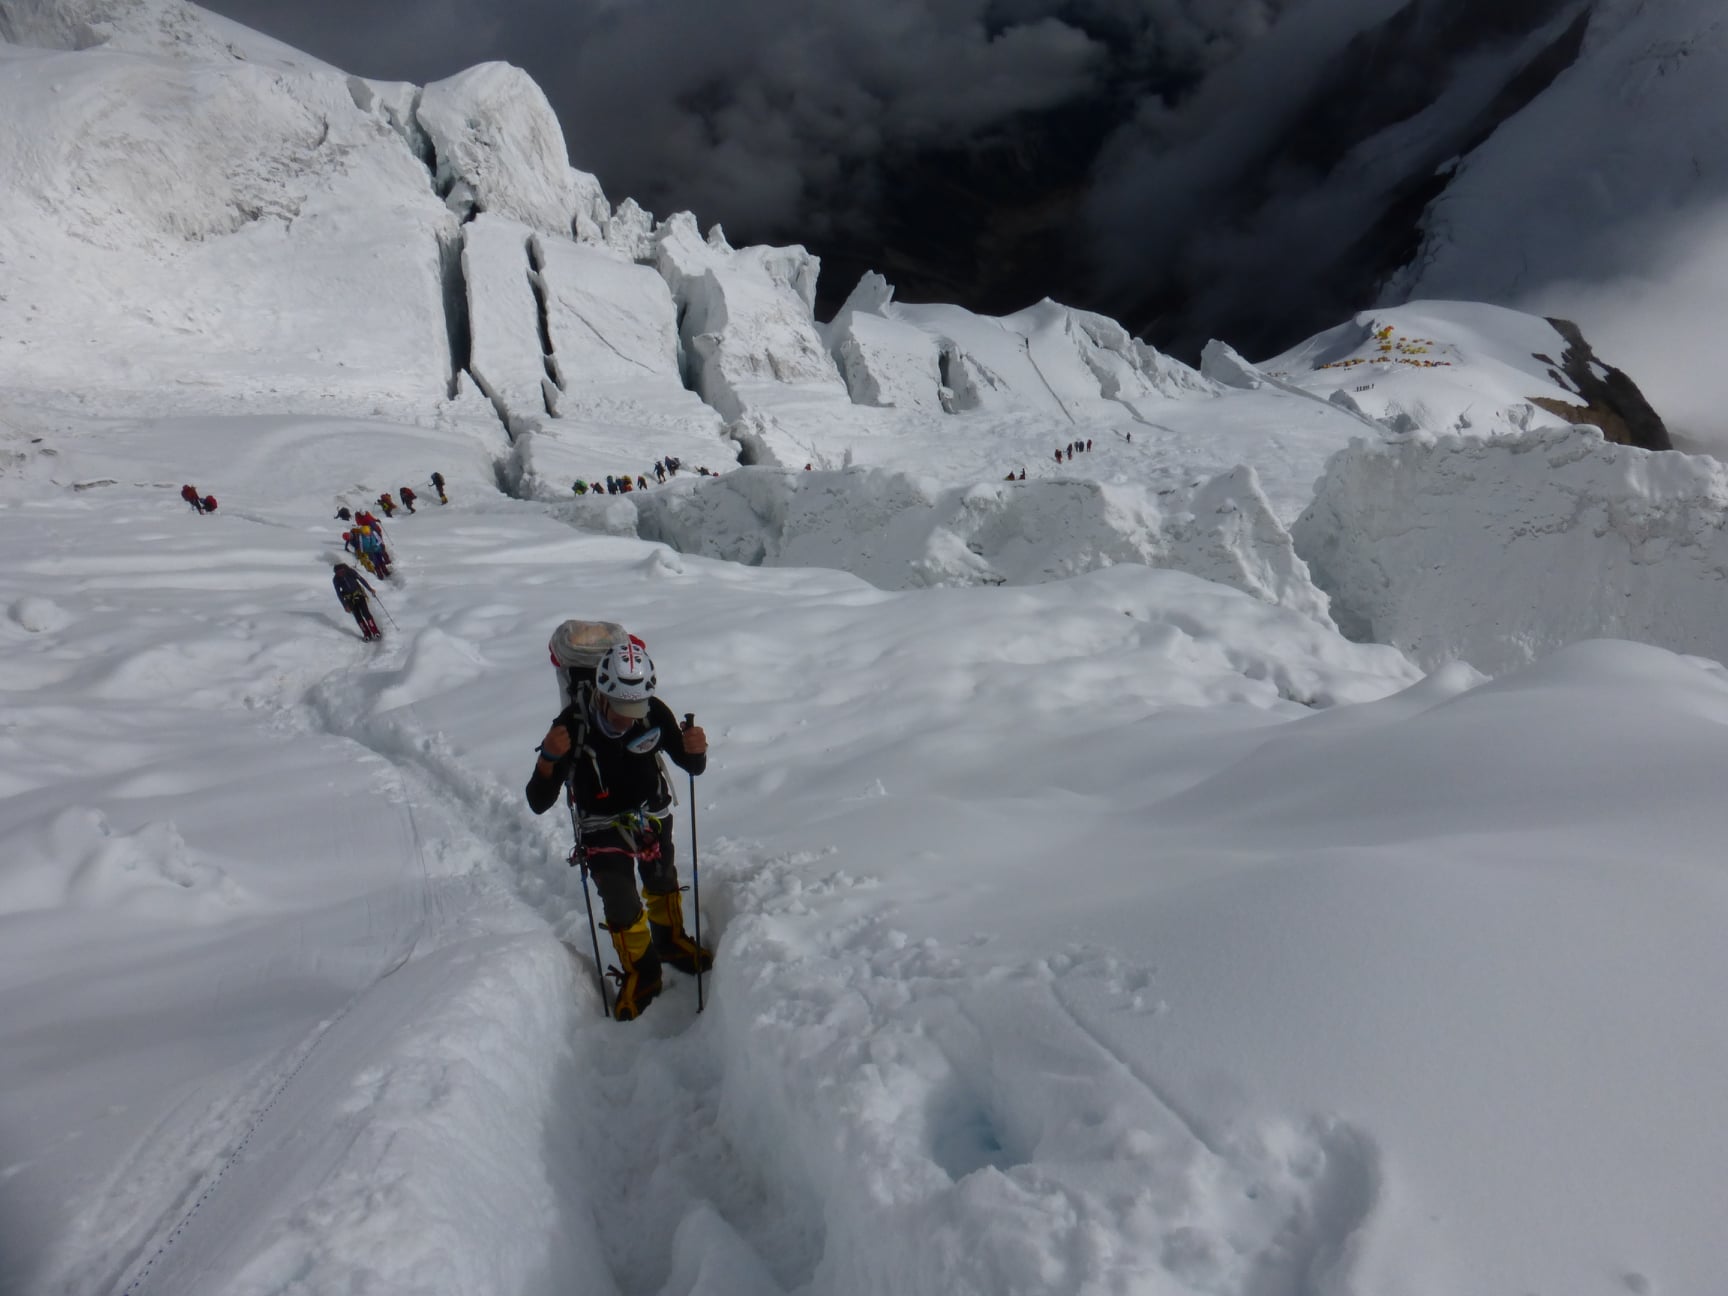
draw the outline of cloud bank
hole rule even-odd
[[[493,57],[521,65],[543,86],[562,121],[575,165],[596,173],[614,200],[628,194],[659,213],[686,208],[744,238],[793,235],[813,239],[893,200],[894,166],[919,151],[964,148],[1028,117],[1087,101],[1098,113],[1080,147],[1094,150],[1140,107],[1178,92],[1268,28],[1288,0],[882,0],[866,6],[851,0],[433,0],[404,22],[401,7],[386,0],[312,0],[286,7],[269,0],[216,0],[208,6],[361,75],[425,82]]]

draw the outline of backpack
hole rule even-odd
[[[571,619],[559,624],[549,640],[549,654],[558,682],[561,710],[568,710],[580,696],[584,701],[594,682],[594,673],[601,659],[610,648],[631,638],[621,625],[607,621],[588,621]]]
[[[206,495],[203,502],[206,511],[216,511],[218,504],[216,498],[212,495]]]

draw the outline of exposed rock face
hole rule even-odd
[[[1550,374],[1558,384],[1572,388],[1584,399],[1581,405],[1549,398],[1533,397],[1531,402],[1572,422],[1600,427],[1608,441],[1653,450],[1669,450],[1673,448],[1666,426],[1630,377],[1620,370],[1600,363],[1575,322],[1550,317],[1548,321],[1569,344],[1557,364],[1547,355],[1537,354],[1533,357],[1550,366]]]

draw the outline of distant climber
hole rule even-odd
[[[405,485],[400,488],[399,494],[402,504],[410,514],[415,513],[414,501],[418,498],[411,487]]]
[[[203,498],[193,485],[187,484],[182,487],[180,494],[181,498],[191,506],[195,512],[202,514],[204,510]]]
[[[389,492],[385,492],[378,497],[377,502],[384,512],[386,518],[393,517],[394,510],[396,506],[394,500]]]
[[[448,500],[445,490],[445,480],[441,472],[435,472],[431,476],[431,482],[437,493],[440,504],[447,504]]]

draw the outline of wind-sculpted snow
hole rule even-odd
[[[855,402],[866,405],[946,412],[1028,410],[1053,415],[1066,422],[1147,421],[1138,403],[1155,407],[1169,400],[1213,395],[1217,388],[1194,371],[1142,344],[1113,320],[1046,300],[1013,315],[993,319],[953,306],[904,305],[893,302],[893,288],[878,274],[866,273],[823,333]]]
[[[77,390],[93,403],[131,410],[205,404],[232,408],[259,394],[274,395],[279,407],[326,411],[385,403],[429,408],[449,383],[436,238],[453,223],[432,193],[426,172],[377,105],[370,113],[357,106],[345,77],[333,70],[271,68],[225,56],[221,62],[154,57],[99,48],[63,53],[7,48],[0,76],[0,251],[0,367],[12,389]]]
[[[425,87],[416,114],[437,152],[436,182],[454,211],[466,216],[472,210],[494,212],[521,222],[541,232],[570,236],[579,211],[593,226],[595,182],[571,169],[561,126],[539,86],[520,68],[497,62],[481,64]]]
[[[754,467],[717,478],[685,480],[635,498],[641,535],[689,552],[757,565],[834,567],[888,589],[943,585],[1036,583],[1125,562],[1184,571],[1231,586],[1330,626],[1325,597],[1312,585],[1287,533],[1271,512],[1252,469],[1240,468],[1187,490],[1150,491],[1081,480],[1006,482],[951,488],[914,475],[869,469],[814,472]]]
[[[794,400],[829,404],[846,399],[844,385],[818,334],[812,313],[816,261],[800,248],[729,248],[717,228],[705,242],[690,214],[680,212],[655,233],[655,262],[678,304],[685,363],[702,398],[732,420],[753,406]]]
[[[1632,639],[1721,660],[1728,656],[1728,607],[1717,594],[1728,573],[1728,469],[1718,460],[1609,444],[1594,428],[1548,428],[1488,440],[1462,437],[1412,438],[1391,446],[1353,445],[1333,458],[1312,505],[1291,530],[1319,585],[1331,595],[1338,623],[1352,636],[1398,645],[1428,667],[1459,657],[1490,673],[1510,669],[1576,640],[1603,637]]]
[[[186,60],[228,61],[238,59],[278,69],[334,71],[327,63],[262,33],[184,0],[0,0],[0,42],[57,50],[86,50],[99,45],[114,50]]]

